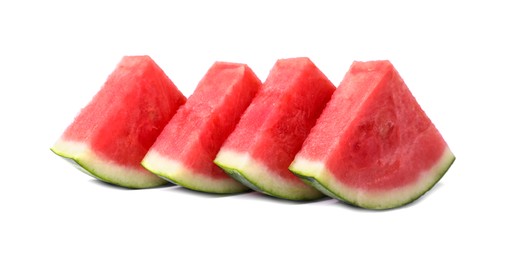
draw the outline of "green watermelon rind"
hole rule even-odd
[[[223,165],[217,164],[222,170],[223,170],[230,176],[244,185],[248,187],[253,190],[260,192],[264,192],[258,188],[258,185],[248,179],[239,171],[238,170],[233,168],[229,168]]]
[[[142,160],[141,165],[147,170],[163,179],[180,186],[188,189],[200,192],[220,194],[236,194],[245,192],[249,190],[247,187],[237,182],[237,181],[226,176],[228,178],[215,179],[203,173],[199,173],[195,172],[181,164],[180,162],[169,159],[153,150],[148,152],[144,159]]]
[[[268,185],[264,185],[247,174],[245,169],[239,169],[243,167],[232,166],[231,162],[225,159],[225,157],[221,156],[222,150],[213,162],[226,172],[230,176],[239,182],[252,189],[261,193],[277,198],[281,199],[285,199],[295,201],[309,201],[318,199],[324,197],[323,194],[313,189],[309,186],[305,191],[301,190],[298,192],[293,191],[288,192],[281,191],[284,189],[277,189]],[[252,170],[261,166],[257,165],[252,165],[251,159],[244,159],[250,156],[243,154],[239,153],[233,158],[238,158],[241,162],[243,156],[243,159],[248,161],[245,168]],[[267,174],[265,175],[271,176],[271,174]],[[309,192],[310,189],[313,192]],[[296,188],[292,187],[293,190]],[[231,151],[226,152],[230,153]]]
[[[312,186],[327,196],[337,199],[354,206],[369,209],[381,210],[397,208],[411,203],[418,199],[434,187],[443,177],[454,162],[456,158],[447,147],[440,161],[435,164],[428,173],[435,176],[420,190],[414,193],[410,196],[401,200],[388,201],[384,202],[368,201],[357,201],[353,199],[346,193],[340,190],[333,189],[328,182],[320,179],[325,179],[323,178],[315,177],[316,173],[312,172],[305,172],[297,169],[292,165],[289,167],[290,171],[303,181]]]
[[[310,200],[319,199],[317,198],[307,198],[300,196],[294,196],[282,195],[278,193],[274,192],[272,192],[261,185],[251,180],[244,175],[240,170],[228,167],[223,165],[217,164],[220,167],[233,178],[240,182],[251,189],[261,193],[266,194],[270,196],[282,199],[294,200],[295,201]]]
[[[77,142],[59,140],[50,150],[57,155],[64,159],[79,170],[84,173],[101,181],[118,186],[131,189],[141,189],[158,187],[168,183],[166,181],[148,172],[143,172],[142,176],[140,174],[134,178],[122,178],[122,168],[128,168],[111,162],[107,163],[96,155],[84,144]],[[106,173],[96,168],[109,168],[118,171],[116,174]],[[131,173],[129,177],[134,177]],[[73,146],[78,148],[70,148]],[[115,175],[117,177],[110,177]]]

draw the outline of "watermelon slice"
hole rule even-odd
[[[166,181],[149,172],[140,165],[142,159],[159,134],[180,105],[184,103],[186,99],[170,80],[151,58],[147,56],[126,56],[121,61],[100,90],[86,107],[79,114],[51,149],[54,153],[68,159],[86,173],[108,183],[131,188],[144,188],[157,186],[166,183]]]
[[[152,172],[174,183],[193,190],[214,193],[235,193],[249,190],[245,186],[231,178],[212,162],[225,139],[231,133],[238,122],[242,114],[251,102],[258,90],[261,83],[255,74],[247,65],[234,63],[216,62],[208,71],[184,106],[181,107],[162,132],[143,160],[142,165]]]
[[[307,200],[314,199],[324,196],[320,192],[301,181],[288,170],[289,166],[311,128],[335,89],[334,85],[326,77],[308,58],[293,58],[278,60],[261,88],[260,92],[243,116],[235,130],[228,138],[215,159],[215,163],[222,168],[233,177],[251,188],[269,195],[290,200]]]
[[[395,69],[389,61],[374,61],[370,62],[354,62],[306,140],[302,148],[291,165],[289,169],[301,178],[329,196],[343,200],[351,204],[366,208],[383,209],[398,207],[417,199],[436,184],[451,165],[455,158],[448,146],[436,128],[421,108]]]

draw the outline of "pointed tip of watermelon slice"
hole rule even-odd
[[[230,175],[233,178],[256,191],[278,198],[298,201],[307,200],[315,200],[323,197],[324,195],[315,189],[296,179],[296,182],[279,177],[276,173],[271,172],[267,167],[254,159],[248,153],[240,153],[228,150],[221,150],[213,162]]]
[[[80,142],[67,141],[60,138],[50,150],[54,153],[65,159],[81,171],[93,177],[105,182],[119,186],[136,189],[157,187],[168,183],[166,181],[140,167],[139,168],[126,166],[113,162],[99,156],[91,150],[87,144]]]
[[[433,166],[426,171],[420,174],[421,177],[415,182],[396,189],[383,191],[367,191],[348,186],[334,178],[323,163],[318,161],[310,161],[303,158],[298,158],[291,164],[290,169],[293,173],[305,182],[311,185],[326,195],[340,200],[355,206],[370,209],[375,209],[379,210],[396,208],[410,203],[416,200],[422,196],[434,186],[445,174],[454,162],[456,158],[449,148],[446,148],[441,157]]]
[[[244,192],[250,189],[233,179],[225,175],[226,178],[213,178],[209,175],[195,172],[177,161],[165,157],[153,150],[150,150],[140,164],[147,169],[147,170],[164,179],[180,186],[193,190],[202,192],[222,194],[231,194]]]

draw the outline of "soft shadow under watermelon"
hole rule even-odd
[[[140,188],[140,189],[124,187],[116,185],[102,181],[98,179],[90,179],[89,181],[95,184],[100,186],[105,187],[121,190],[136,190],[153,189],[157,189],[166,188],[174,186],[177,186],[174,184],[169,182],[166,184],[160,186],[147,188]]]
[[[289,200],[276,197],[275,197],[261,193],[261,192],[254,191],[243,197],[246,199],[257,200],[261,200],[275,203],[279,203],[291,205],[301,205],[305,204],[322,203],[322,202],[332,200],[332,198],[328,197],[323,197],[318,199],[312,200]]]
[[[249,190],[238,193],[224,193],[226,194],[211,193],[194,190],[189,189],[178,185],[173,184],[174,187],[170,187],[169,191],[172,192],[176,192],[188,194],[205,198],[222,198],[227,197],[238,196],[240,195],[255,192],[251,190]]]

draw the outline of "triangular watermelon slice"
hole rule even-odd
[[[228,138],[215,159],[215,163],[221,167],[233,177],[250,187],[269,195],[290,200],[307,200],[319,198],[324,195],[318,191],[300,180],[290,172],[288,168],[314,123],[334,91],[335,87],[310,59],[306,58],[279,59],[272,69],[266,81],[261,88],[260,92],[243,116],[235,130]]]
[[[147,56],[126,56],[120,62],[100,90],[86,107],[79,114],[51,149],[54,153],[68,159],[86,173],[108,183],[131,188],[144,188],[163,185],[166,181],[149,172],[140,165],[142,159],[157,137],[179,106],[185,103],[186,98],[182,94],[153,60]]]
[[[215,193],[235,193],[248,190],[248,188],[230,177],[214,164],[213,161],[223,142],[235,127],[244,111],[249,105],[258,91],[261,82],[254,73],[247,65],[234,63],[216,62],[207,72],[185,105],[181,107],[165,128],[143,160],[142,165],[152,172],[172,182],[187,188],[199,191]]]
[[[290,170],[307,182],[328,195],[361,207],[379,209],[393,208],[406,204],[418,198],[434,186],[445,173],[455,159],[448,146],[434,125],[421,108],[395,69],[389,61],[373,61],[371,62],[354,62],[306,140],[302,148],[291,165]]]

